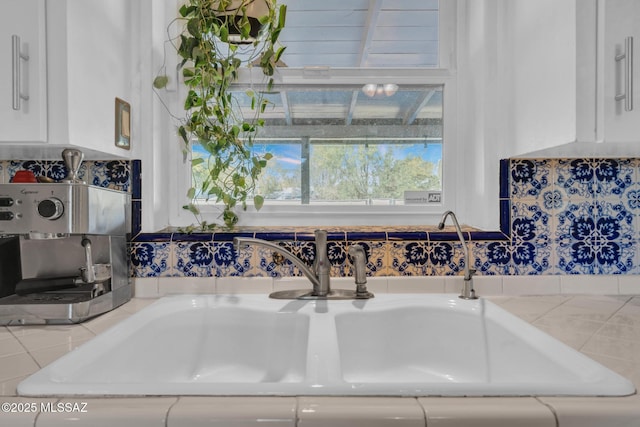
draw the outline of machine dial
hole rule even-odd
[[[56,198],[50,198],[40,201],[38,204],[38,213],[44,218],[51,220],[55,220],[61,217],[64,213],[64,206],[63,202]]]

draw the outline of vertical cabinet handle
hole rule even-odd
[[[624,76],[624,93],[620,94],[616,94],[615,99],[618,101],[625,100],[625,111],[633,111],[633,37],[627,37],[625,40],[625,47],[624,52],[615,56],[616,63],[625,59]]]
[[[28,61],[30,56],[22,54],[20,37],[17,35],[12,35],[12,77],[13,99],[12,105],[14,110],[21,110],[21,100],[28,100],[29,96],[21,93],[21,60]]]

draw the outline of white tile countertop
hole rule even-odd
[[[64,398],[29,398],[16,396],[16,386],[23,379],[120,321],[150,304],[156,300],[135,298],[118,309],[78,325],[20,326],[0,327],[0,401],[3,405],[0,414],[0,425],[23,426],[62,426],[74,421],[74,425],[194,426],[199,425],[258,425],[267,420],[274,426],[360,426],[396,425],[413,426],[437,425],[446,427],[481,426],[536,426],[587,427],[609,425],[614,417],[618,427],[637,427],[640,423],[640,399],[638,395],[619,398],[549,397],[473,398],[430,397],[426,398],[384,397],[208,397]],[[488,298],[502,307],[631,380],[640,389],[640,297],[584,295],[545,295],[541,296],[504,296]]]

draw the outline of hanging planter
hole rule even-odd
[[[213,6],[220,21],[220,26],[227,26],[229,30],[228,42],[234,44],[251,44],[257,41],[264,27],[261,21],[262,18],[269,16],[271,4],[268,0],[253,0],[249,1],[233,0],[226,6],[219,2],[214,2]]]
[[[191,165],[194,184],[187,195],[191,202],[183,207],[195,214],[201,229],[206,230],[217,226],[202,221],[196,198],[212,199],[225,205],[221,216],[227,228],[232,228],[238,220],[236,208],[247,209],[247,200],[252,200],[257,210],[261,208],[264,198],[254,193],[256,182],[271,156],[270,154],[255,155],[252,150],[254,138],[265,122],[259,117],[269,103],[259,92],[247,91],[253,111],[252,117],[246,118],[241,116],[235,95],[229,88],[237,78],[239,69],[244,66],[249,67],[257,63],[268,80],[267,87],[271,89],[276,66],[285,48],[278,45],[278,38],[285,24],[286,6],[277,4],[277,0],[188,0],[180,9],[180,16],[175,22],[183,22],[183,28],[173,44],[182,60],[179,65],[187,92],[184,102],[185,115],[178,124],[178,133],[187,152],[192,144],[199,144],[208,156],[193,159]],[[168,82],[167,75],[162,74],[155,77],[154,86],[158,89],[165,87]],[[248,45],[240,49],[238,45]]]

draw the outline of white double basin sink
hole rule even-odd
[[[632,383],[486,300],[464,301],[452,295],[413,294],[383,294],[369,300],[323,301],[273,300],[264,295],[182,295],[163,298],[100,335],[20,383],[18,393],[31,396],[126,395],[303,395],[434,396],[531,396],[536,395],[617,396],[633,394],[635,389]]]

